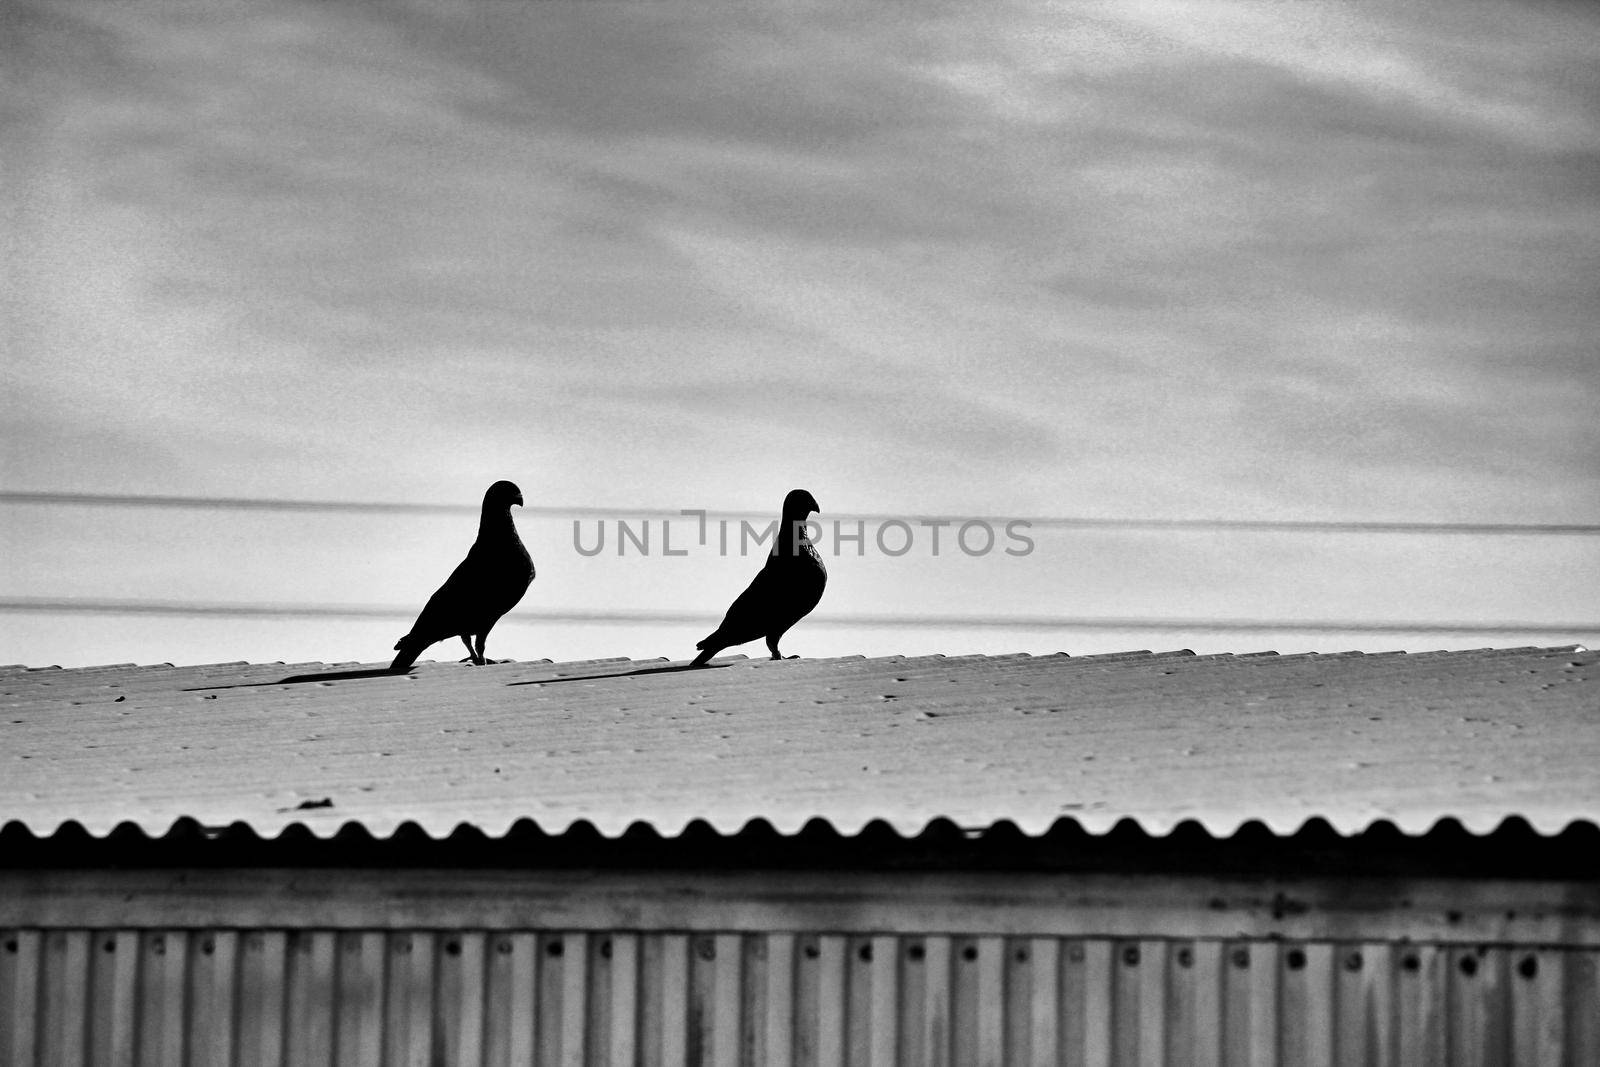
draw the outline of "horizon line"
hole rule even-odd
[[[1600,635],[1600,622],[1559,623],[1394,620],[1376,622],[1328,619],[1189,618],[959,615],[930,613],[918,615],[827,615],[807,617],[806,625],[834,628],[962,628],[1245,632],[1256,631],[1335,633],[1521,633],[1551,635]],[[238,602],[193,602],[103,598],[0,597],[0,612],[258,618],[323,618],[412,620],[415,608],[383,605],[337,604],[286,604]],[[682,611],[603,611],[561,610],[544,612],[512,611],[503,621],[657,625],[664,624],[717,624],[721,613]]]
[[[958,516],[858,512],[820,513],[832,521],[855,521],[878,524],[895,521],[920,524],[969,522],[1028,523],[1030,528],[1160,530],[1235,530],[1244,531],[1504,536],[1600,536],[1600,523],[1534,523],[1216,518],[1174,518],[1071,516]],[[339,501],[275,498],[0,490],[0,504],[346,513],[365,514],[478,514],[481,505],[427,502]],[[754,510],[638,508],[565,505],[522,506],[524,514],[539,517],[671,519],[698,520],[771,519],[772,512]]]

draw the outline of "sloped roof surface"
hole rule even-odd
[[[910,836],[938,818],[976,829],[1007,821],[1033,835],[1068,817],[1097,834],[1128,817],[1154,835],[1190,819],[1221,836],[1254,819],[1284,834],[1317,817],[1348,835],[1384,819],[1413,834],[1452,817],[1477,834],[1519,815],[1545,834],[1600,815],[1600,653],[1570,648],[1400,654],[1200,656],[1182,653],[1104,656],[856,658],[775,662],[732,659],[698,671],[662,661],[521,662],[480,667],[426,662],[408,676],[388,675],[379,665],[249,664],[61,669],[0,668],[0,823],[16,820],[41,836],[72,820],[98,836],[129,820],[154,836],[184,818],[212,827],[242,822],[265,837],[298,822],[325,836],[351,821],[380,836],[411,820],[440,837],[463,824],[496,836],[523,818],[554,834],[583,819],[608,836],[641,822],[668,836],[699,819],[728,834],[760,819],[786,834],[819,817],[847,835],[877,819]]]

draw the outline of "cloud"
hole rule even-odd
[[[1592,144],[1600,125],[1565,78],[1550,74],[1593,67],[1600,58],[1595,12],[1576,6],[1529,5],[1516,3],[1410,7],[1378,10],[1315,2],[1290,5],[1196,3],[1192,0],[1147,0],[1117,8],[1129,23],[1201,56],[1225,57],[1282,71],[1301,82],[1391,108],[1410,109],[1436,122],[1442,120],[1514,143],[1549,149]]]
[[[594,457],[667,476],[697,449],[749,447],[763,423],[910,458],[909,493],[1047,506],[1064,494],[1110,509],[1283,506],[1335,471],[1349,507],[1387,506],[1458,507],[1435,483],[1557,474],[1567,500],[1600,502],[1584,466],[1597,434],[1576,416],[1600,391],[1587,351],[1600,220],[1591,173],[1600,144],[1583,99],[1595,83],[1582,11],[1486,4],[1451,20],[1323,5],[1012,5],[735,10],[683,5],[477,4],[270,6],[242,12],[135,4],[28,6],[7,154],[18,233],[16,402],[70,421],[87,411],[134,435],[165,419],[222,456],[305,445],[329,456],[326,474],[387,461],[445,479],[458,442],[533,456],[529,425],[547,440],[605,441]],[[814,457],[846,465],[848,448],[822,444]]]
[[[832,511],[1584,521],[1600,514],[1600,369],[1593,357],[1600,222],[1595,13],[1588,7],[1493,2],[1439,9],[1315,4],[1063,3],[760,6],[558,3],[115,4],[17,0],[3,8],[0,214],[7,220],[0,401],[12,487],[469,502],[492,479],[512,475],[541,504],[772,509],[784,488],[806,484]],[[980,612],[1017,609],[1282,614],[1309,595],[1348,613],[1529,615],[1582,598],[1585,545],[1540,554],[1408,544],[1098,536],[1046,540],[1024,566],[839,558],[837,603]],[[163,588],[175,573],[212,600],[256,590],[306,601],[340,575],[351,599],[391,599],[393,528],[340,528],[309,562],[298,516],[263,539],[253,522],[216,539],[198,522],[176,552],[164,521],[129,512],[147,546],[136,572],[105,572],[104,537],[33,521],[15,554],[41,560],[34,589]],[[544,602],[558,608],[600,591],[622,605],[705,588],[703,571],[636,572],[552,557],[568,530],[538,530]]]

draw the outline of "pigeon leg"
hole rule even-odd
[[[793,654],[788,656],[784,656],[779,652],[778,645],[779,637],[768,637],[767,644],[770,651],[772,660],[795,659],[801,658],[797,654]]]
[[[458,662],[470,662],[476,665],[480,662],[478,653],[474,651],[470,636],[466,634],[461,634],[461,639],[466,648],[468,655]]]
[[[487,632],[476,635],[475,642],[475,663],[482,665],[492,662],[486,658],[484,650],[486,642]]]

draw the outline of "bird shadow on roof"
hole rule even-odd
[[[323,672],[293,675],[282,678],[257,682],[214,685],[186,688],[182,692],[192,692],[316,683],[325,684],[341,681],[380,678],[404,678],[410,676],[408,671],[397,671],[384,667],[356,670]],[[719,669],[731,664],[711,664],[698,667],[686,664],[644,668],[623,672],[554,677],[506,683],[511,686],[540,685],[564,682],[573,682],[690,671],[701,671]]]
[[[690,664],[678,664],[661,667],[643,668],[625,672],[556,677],[545,679],[534,679],[507,683],[508,687],[609,679],[691,671],[695,672],[722,668],[731,664],[712,664],[697,666]]]
[[[238,683],[230,685],[214,685],[189,688],[181,691],[192,692],[238,688],[265,687],[282,685],[316,683],[330,683],[334,681],[387,677],[407,677],[407,671],[394,671],[386,667],[357,670],[294,675],[280,679],[251,683]]]

